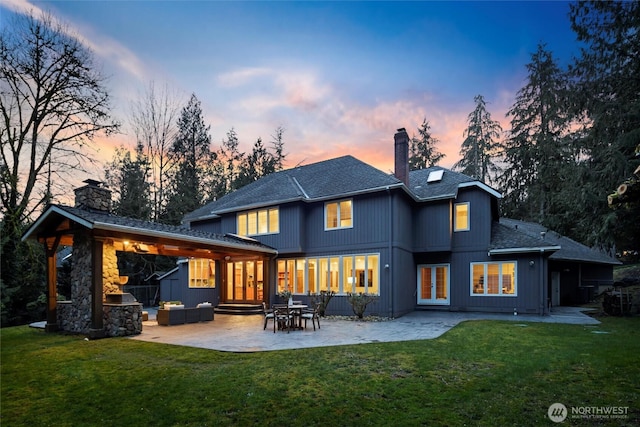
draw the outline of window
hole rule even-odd
[[[469,202],[459,203],[454,205],[454,231],[466,231],[470,230],[469,211]]]
[[[502,262],[500,263],[471,263],[471,296],[517,296],[516,267],[516,262]]]
[[[325,229],[328,230],[352,227],[352,200],[344,200],[346,201],[334,202],[325,204]]]
[[[294,294],[316,293],[322,290],[332,290],[338,295],[345,295],[351,292],[358,292],[379,295],[379,254],[369,254],[367,255],[348,255],[300,259],[278,260],[277,264],[278,272],[278,292],[288,288]]]
[[[241,236],[279,233],[279,212],[278,208],[273,208],[271,209],[266,209],[241,213],[237,215],[237,233]]]
[[[205,259],[189,259],[189,288],[215,288],[215,263],[213,260]]]

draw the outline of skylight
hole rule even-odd
[[[444,171],[445,170],[441,169],[439,170],[431,171],[428,176],[427,181],[427,183],[435,182],[439,182],[442,179]]]

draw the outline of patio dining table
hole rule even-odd
[[[288,309],[293,316],[294,326],[293,324],[293,329],[297,329],[299,330],[303,329],[302,324],[302,310],[309,307],[305,304],[295,304],[291,305],[285,304],[280,304],[278,305],[274,305],[274,309]],[[297,320],[297,325],[296,323]]]

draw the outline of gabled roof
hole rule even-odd
[[[393,176],[383,172],[351,156],[347,155],[333,159],[281,171],[268,175],[250,184],[224,196],[185,216],[185,222],[213,217],[223,213],[294,201],[315,201],[339,197],[345,197],[379,190],[394,186],[401,187],[403,183]]]
[[[424,169],[411,171],[409,174],[409,189],[417,199],[424,201],[429,200],[448,199],[457,197],[458,192],[460,188],[474,186],[482,189],[497,198],[501,198],[501,194],[496,190],[477,180],[464,174],[456,172],[437,166]],[[441,178],[429,183],[429,176],[436,171],[443,171]]]
[[[22,240],[33,238],[60,223],[61,220],[68,219],[87,229],[98,231],[106,235],[110,233],[135,236],[147,238],[153,241],[162,239],[182,242],[186,244],[202,245],[233,250],[248,251],[275,254],[276,250],[253,239],[229,235],[214,234],[182,227],[123,217],[100,211],[80,209],[63,205],[50,205],[42,215],[28,229],[23,235]]]
[[[619,261],[599,251],[588,247],[548,229],[540,224],[505,218],[501,218],[492,228],[492,237],[490,253],[506,253],[510,248],[525,247],[535,248],[536,243],[539,249],[557,247],[553,254],[549,256],[549,260],[566,261],[574,261],[614,265],[620,264]]]
[[[500,193],[488,186],[468,176],[439,167],[434,167],[422,170],[411,171],[409,175],[409,186],[407,187],[393,175],[381,171],[351,156],[347,155],[333,159],[281,171],[268,175],[190,213],[184,216],[185,223],[215,217],[224,213],[252,209],[294,201],[315,201],[385,190],[389,188],[404,188],[416,201],[422,201],[455,198],[460,188],[474,186],[481,188],[497,198],[501,197]],[[445,171],[437,182],[427,182],[431,171]]]

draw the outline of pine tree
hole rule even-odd
[[[481,94],[473,98],[476,106],[473,112],[470,113],[467,120],[468,126],[463,135],[465,138],[461,147],[460,154],[462,157],[453,167],[465,174],[478,179],[483,182],[491,182],[493,177],[499,170],[493,159],[497,157],[499,145],[498,140],[502,131],[499,122],[492,120],[491,115],[486,108],[486,102]]]
[[[511,128],[507,137],[503,144],[503,153],[506,166],[499,182],[505,195],[503,202],[504,215],[548,224],[547,216],[553,208],[553,201],[562,185],[561,172],[574,157],[567,139],[569,119],[566,110],[566,92],[567,86],[565,74],[558,67],[551,53],[545,49],[544,45],[540,45],[527,65],[528,75],[526,85],[518,91],[514,105],[506,114],[511,118]]]
[[[409,166],[410,170],[416,170],[434,166],[446,156],[437,150],[436,145],[440,142],[431,133],[430,126],[425,117],[422,124],[418,129],[418,137],[415,136],[411,139],[409,155]]]
[[[161,221],[172,224],[179,224],[186,213],[191,212],[202,206],[204,199],[203,176],[206,165],[210,162],[211,156],[210,146],[211,138],[209,134],[210,126],[205,125],[201,104],[193,93],[189,101],[182,111],[177,124],[178,130],[177,135],[172,145],[171,154],[177,166],[172,182],[166,208],[161,217]]]
[[[153,208],[151,197],[150,170],[150,163],[144,152],[144,146],[140,143],[136,146],[135,159],[131,159],[131,152],[122,148],[117,150],[113,161],[105,172],[105,179],[114,197],[113,210],[116,215],[144,220],[151,220]]]
[[[616,244],[622,249],[637,250],[640,239],[640,205],[638,201],[617,205],[613,211],[607,207],[607,196],[621,183],[629,178],[640,163],[640,158],[633,153],[640,144],[640,29],[640,2],[590,1],[570,5],[570,16],[572,27],[578,38],[585,45],[580,55],[570,69],[574,82],[572,96],[577,116],[586,118],[581,133],[583,137],[580,141],[582,152],[578,179],[582,185],[577,205],[582,209],[575,215],[576,225],[589,243],[612,250]]]

